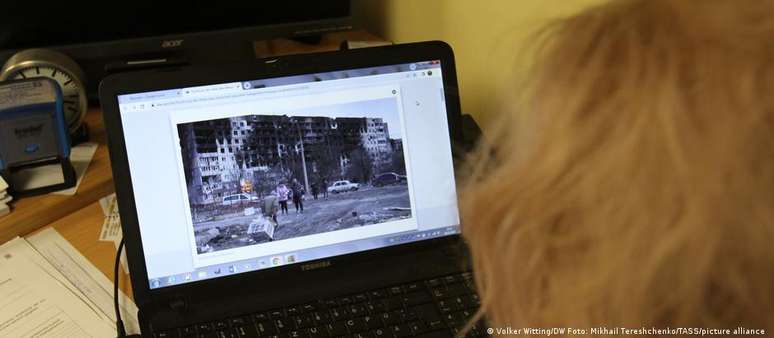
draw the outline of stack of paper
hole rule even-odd
[[[17,238],[0,246],[0,337],[59,337],[63,336],[82,337],[110,337],[116,334],[111,281],[84,257],[54,229],[47,229],[25,239]],[[139,333],[136,306],[125,294],[121,293],[120,302],[127,331],[131,333]]]
[[[122,227],[117,204],[115,194],[110,195],[102,198],[99,202],[105,217],[100,234],[99,240],[113,242],[116,250],[122,238]],[[126,251],[124,250],[121,256],[121,264],[127,274],[129,273],[126,262]]]
[[[0,216],[4,216],[10,212],[10,208],[8,204],[13,198],[9,195],[7,193],[8,184],[7,184],[0,175]]]

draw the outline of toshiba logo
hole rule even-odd
[[[302,265],[301,267],[302,271],[306,271],[311,270],[325,268],[331,266],[331,262],[329,261],[322,261],[320,262],[313,263]]]
[[[161,45],[162,48],[169,48],[178,47],[182,45],[184,41],[183,39],[178,39],[176,40],[164,40]]]

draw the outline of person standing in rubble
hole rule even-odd
[[[288,204],[289,196],[291,191],[287,188],[285,184],[281,183],[277,187],[275,192],[277,197],[281,212],[284,214],[288,214]]]
[[[297,179],[293,179],[293,182],[291,186],[292,198],[296,212],[299,213],[303,213],[303,197],[305,193],[304,187],[299,183]]]

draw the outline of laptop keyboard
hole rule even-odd
[[[264,337],[302,337],[306,338],[333,337],[452,337],[464,327],[480,305],[470,272],[398,285],[387,288],[349,295],[255,313],[156,333],[155,337],[204,337],[211,338]],[[486,335],[483,323],[479,322],[465,337],[482,337]]]

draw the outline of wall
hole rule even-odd
[[[463,112],[470,113],[480,122],[484,123],[500,110],[501,102],[509,95],[508,90],[512,90],[511,84],[524,70],[529,61],[528,53],[529,37],[539,28],[555,19],[572,14],[601,0],[355,0],[355,13],[361,20],[361,24],[366,30],[398,43],[438,39],[446,41],[454,48],[457,61]]]

